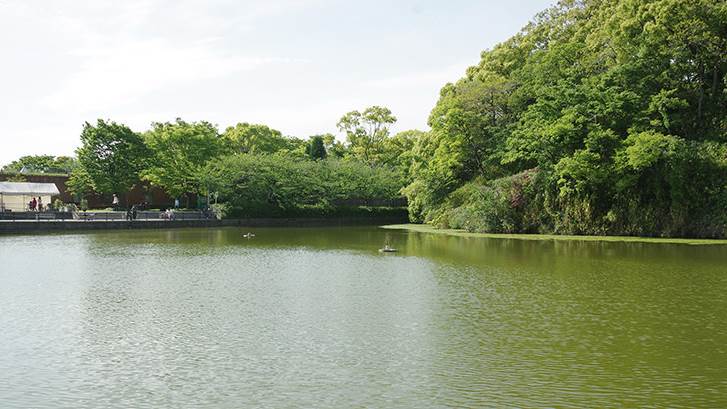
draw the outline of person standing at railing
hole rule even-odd
[[[119,199],[115,193],[113,194],[112,203],[112,207],[114,211],[118,210],[119,203]]]
[[[37,206],[38,212],[42,212],[43,210],[42,196],[41,198],[40,196],[38,197]]]

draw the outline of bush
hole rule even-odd
[[[322,205],[304,205],[302,206],[284,210],[286,211],[279,210],[275,212],[261,212],[253,213],[246,209],[235,207],[231,208],[227,216],[231,218],[254,218],[258,217],[271,218],[327,218],[331,217],[348,218],[394,218],[403,220],[407,220],[408,213],[406,207],[380,207],[358,206],[344,206],[334,207]]]
[[[219,199],[232,207],[230,217],[292,217],[307,210],[301,210],[313,206],[317,215],[333,212],[333,201],[349,199],[395,199],[399,197],[399,188],[403,184],[398,173],[386,168],[372,168],[364,164],[331,159],[315,161],[295,160],[277,155],[261,155],[239,154],[225,157],[208,166],[205,172],[210,181],[210,186],[219,192]]]
[[[536,199],[540,197],[534,181],[538,179],[539,172],[535,170],[530,170],[511,176],[487,182],[478,180],[466,184],[453,192],[441,207],[433,213],[432,223],[439,227],[461,229],[476,232],[509,233],[537,231],[542,222],[541,217],[542,213],[537,209],[532,208],[542,206]]]
[[[229,205],[225,203],[215,203],[210,206],[210,207],[212,211],[215,216],[215,218],[219,220],[224,218],[229,214],[231,209]]]

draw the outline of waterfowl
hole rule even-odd
[[[245,238],[250,238],[255,237],[255,234],[249,232],[245,234],[243,234],[244,239]]]

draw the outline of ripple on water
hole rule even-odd
[[[726,307],[723,295],[727,282],[721,266],[727,257],[711,249],[589,244],[562,247],[551,244],[458,240],[441,236],[393,235],[376,229],[284,229],[264,231],[253,241],[241,239],[233,228],[189,231],[47,236],[41,248],[26,236],[0,238],[0,299],[4,300],[0,320],[0,401],[3,407],[394,407],[600,407],[629,406],[722,407],[727,406]],[[396,256],[377,254],[376,249],[385,241],[402,250]]]

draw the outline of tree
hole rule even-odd
[[[345,145],[336,139],[335,134],[327,133],[319,136],[323,138],[324,146],[328,156],[333,157],[342,158],[346,156],[348,152]]]
[[[346,132],[348,142],[350,146],[352,154],[358,159],[370,165],[374,165],[378,160],[382,150],[384,141],[389,135],[389,126],[397,121],[388,108],[377,106],[367,108],[362,112],[356,111],[352,111],[344,115],[337,124],[338,130]]]
[[[209,185],[219,192],[222,200],[247,216],[295,215],[306,209],[324,211],[332,208],[337,200],[397,199],[402,182],[395,172],[385,167],[371,167],[358,161],[322,160],[302,160],[294,161],[278,155],[228,155],[209,163],[204,171]],[[313,205],[318,209],[310,209]]]
[[[55,157],[51,155],[29,155],[27,156],[23,156],[2,168],[3,172],[14,173],[18,173],[24,168],[37,172],[42,172],[46,169],[52,166]]]
[[[543,12],[512,38],[482,53],[478,65],[469,68],[462,79],[444,86],[429,119],[432,131],[417,140],[411,152],[410,183],[405,189],[413,219],[454,227],[502,231],[532,231],[583,234],[619,234],[727,236],[727,218],[723,209],[727,199],[727,121],[724,114],[727,110],[727,11],[722,0],[677,1],[673,0],[564,0]]]
[[[75,157],[65,156],[59,156],[55,158],[53,166],[54,169],[61,170],[68,174],[70,174],[73,169],[79,165],[78,161]]]
[[[423,138],[426,132],[415,130],[406,130],[398,133],[392,137],[385,140],[380,159],[381,163],[389,166],[399,171],[406,181],[411,183],[410,176],[410,170],[413,160],[413,150],[418,139]]]
[[[268,126],[260,124],[239,123],[233,127],[228,127],[222,135],[226,145],[230,148],[232,152],[240,153],[261,154],[271,154],[280,151],[284,149],[293,150],[297,147],[296,141],[289,138],[284,137],[280,131],[268,127]]]
[[[17,173],[25,168],[28,173],[69,173],[77,164],[75,158],[66,156],[55,157],[51,155],[28,155],[20,158],[3,167],[2,171],[9,173]]]
[[[71,171],[70,176],[66,184],[70,192],[79,200],[83,198],[86,195],[94,191],[94,185],[92,180],[88,173],[83,166],[78,166]]]
[[[319,160],[324,159],[328,156],[324,145],[324,141],[322,135],[317,135],[310,138],[308,152],[311,159],[315,160]]]
[[[134,132],[125,125],[99,119],[95,126],[85,122],[81,135],[81,146],[76,152],[80,164],[90,179],[96,191],[103,193],[111,193],[124,194],[134,186],[139,180],[139,173],[146,165],[149,156],[149,152],[141,136]]]
[[[153,123],[151,130],[144,134],[144,140],[152,152],[152,159],[147,168],[142,171],[142,178],[163,189],[173,197],[178,197],[184,194],[202,192],[204,188],[199,181],[203,168],[207,163],[223,154],[225,149],[216,126],[204,121],[188,123],[178,118],[175,122]]]

